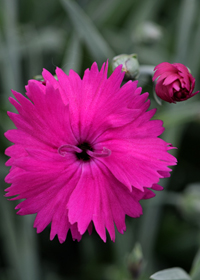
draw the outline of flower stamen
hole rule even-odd
[[[90,144],[86,142],[83,143],[78,145],[77,146],[68,144],[63,145],[58,148],[58,153],[62,156],[64,157],[67,153],[71,152],[76,154],[76,155],[79,160],[88,161],[89,161],[92,156],[92,158],[99,157],[106,157],[110,156],[111,152],[110,150],[105,147],[100,151],[94,151]]]
[[[64,157],[66,154],[66,153],[71,152],[81,153],[83,151],[78,147],[73,145],[67,144],[63,145],[58,148],[58,153],[62,156]]]
[[[89,151],[87,152],[89,156],[90,155],[92,157],[106,157],[110,156],[111,152],[112,151],[106,148],[104,146],[103,149],[101,152],[95,152]]]

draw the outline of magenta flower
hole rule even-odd
[[[114,223],[121,234],[126,230],[125,221],[125,216],[138,217],[143,213],[139,200],[153,197],[154,193],[150,189],[157,190],[163,189],[158,184],[160,178],[168,177],[171,169],[167,166],[176,164],[176,159],[167,152],[172,147],[157,136],[163,132],[162,121],[149,119],[155,114],[155,109],[147,112],[150,101],[145,102],[148,96],[148,92],[141,95],[141,88],[137,88],[137,82],[130,81],[120,88],[124,75],[121,71],[121,66],[117,67],[111,76],[107,80],[107,73],[108,63],[103,65],[99,73],[96,62],[91,68],[86,70],[82,80],[72,69],[68,77],[60,68],[56,69],[58,81],[46,70],[43,71],[44,83],[31,79],[26,87],[28,99],[19,93],[12,91],[17,101],[11,97],[10,101],[20,114],[8,112],[9,116],[17,128],[6,132],[6,137],[15,144],[6,150],[6,155],[11,157],[7,162],[7,166],[12,166],[5,182],[13,184],[6,189],[6,196],[16,196],[12,199],[25,199],[17,205],[18,215],[37,214],[34,224],[39,234],[51,222],[50,240],[57,235],[60,242],[64,242],[70,229],[73,239],[80,240],[87,229],[90,234],[93,226],[101,238],[106,241],[106,228],[112,240],[115,241],[115,230]]]
[[[153,81],[157,79],[158,78],[155,89],[156,94],[163,100],[164,100],[170,103],[176,103],[177,101],[181,101],[186,100],[197,94],[199,91],[192,93],[194,89],[195,85],[195,79],[191,74],[186,66],[182,64],[178,63],[171,64],[167,62],[163,62],[156,66],[154,70],[155,70],[154,76],[153,77]]]

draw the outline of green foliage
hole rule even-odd
[[[200,250],[199,250],[196,255],[194,259],[190,273],[191,277],[192,280],[199,280],[200,278]]]
[[[81,279],[96,280],[133,279],[130,268],[136,267],[140,272],[135,280],[146,280],[154,272],[164,268],[179,266],[185,269],[176,268],[159,271],[150,277],[155,280],[200,280],[200,252],[193,261],[194,256],[199,247],[199,192],[200,148],[200,100],[198,96],[176,105],[163,103],[160,107],[153,98],[153,85],[151,79],[152,70],[155,65],[164,61],[185,63],[191,70],[196,79],[196,89],[200,88],[200,19],[199,15],[200,5],[199,0],[125,0],[53,0],[49,1],[19,0],[0,0],[0,143],[0,178],[1,182],[0,203],[0,243],[1,247],[0,258],[0,280],[46,280]],[[178,157],[179,163],[172,173],[172,177],[161,182],[165,189],[152,200],[143,202],[144,214],[140,219],[131,220],[127,218],[127,232],[123,235],[117,234],[115,245],[109,241],[104,245],[94,232],[90,237],[86,235],[80,243],[72,242],[70,234],[65,243],[61,245],[56,240],[49,242],[49,228],[38,236],[32,227],[34,217],[18,217],[14,212],[15,203],[7,203],[3,190],[7,187],[3,180],[9,170],[4,165],[5,159],[4,150],[8,144],[3,135],[5,131],[13,127],[5,112],[12,109],[8,101],[11,88],[24,93],[24,86],[28,80],[41,73],[43,67],[53,73],[57,65],[63,68],[66,73],[72,68],[82,76],[85,69],[89,67],[94,60],[100,65],[108,59],[110,63],[113,57],[124,53],[128,54],[137,53],[140,66],[139,85],[143,86],[143,92],[149,91],[153,107],[158,107],[156,118],[163,120],[166,128],[163,138],[179,148],[175,153]],[[130,251],[138,241],[142,249],[142,266],[139,262],[130,265],[131,256]],[[187,188],[195,183],[196,189]],[[191,271],[191,277],[184,271]]]
[[[90,19],[80,8],[75,2],[68,0],[62,0],[63,7],[64,7],[68,14],[76,31],[80,37],[86,44],[94,59],[100,62],[109,58],[111,59],[114,55],[113,51],[112,51],[107,43],[96,28]]]
[[[180,268],[170,268],[172,269],[168,269],[160,271],[154,274],[150,277],[150,279],[155,280],[191,280],[190,276],[182,269]]]

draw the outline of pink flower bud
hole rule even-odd
[[[157,79],[155,90],[157,96],[166,101],[170,103],[175,103],[178,101],[183,101],[188,99],[197,94],[199,91],[192,93],[194,89],[195,85],[195,79],[189,71],[187,67],[184,65],[179,63],[175,63],[171,64],[167,62],[163,62],[156,66],[154,69],[155,72],[153,77],[153,81]]]

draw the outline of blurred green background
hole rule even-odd
[[[17,216],[14,209],[16,202],[8,202],[4,196],[5,183],[4,178],[8,171],[4,164],[7,159],[3,151],[9,144],[2,134],[13,126],[6,113],[7,110],[13,110],[8,101],[12,89],[25,93],[24,87],[29,79],[41,73],[43,67],[53,73],[57,65],[67,72],[72,68],[82,76],[85,69],[91,66],[93,61],[97,61],[99,68],[108,57],[110,62],[115,55],[137,53],[140,65],[154,66],[164,61],[182,63],[189,67],[196,78],[196,91],[200,88],[200,15],[200,0],[81,0],[77,1],[61,0],[0,0],[0,142],[0,177],[1,181],[0,206],[0,280],[30,280],[99,279],[103,280],[134,279],[128,270],[128,255],[138,241],[143,251],[142,271],[138,279],[148,279],[151,274],[158,270],[175,266],[180,266],[189,272],[195,255],[200,245],[200,123],[200,100],[198,96],[179,104],[164,104],[160,107],[153,98],[153,86],[150,75],[141,72],[139,79],[139,85],[143,86],[143,92],[148,91],[152,100],[152,107],[158,107],[156,118],[162,118],[166,129],[162,137],[179,149],[172,152],[178,157],[178,165],[173,170],[171,178],[160,182],[166,189],[151,200],[142,202],[144,213],[140,219],[126,219],[127,230],[124,235],[117,234],[115,244],[109,240],[104,244],[94,231],[92,236],[84,235],[80,243],[73,242],[69,233],[65,243],[59,244],[58,240],[49,241],[49,227],[38,235],[33,228],[34,216]],[[139,270],[140,265],[134,269]]]

